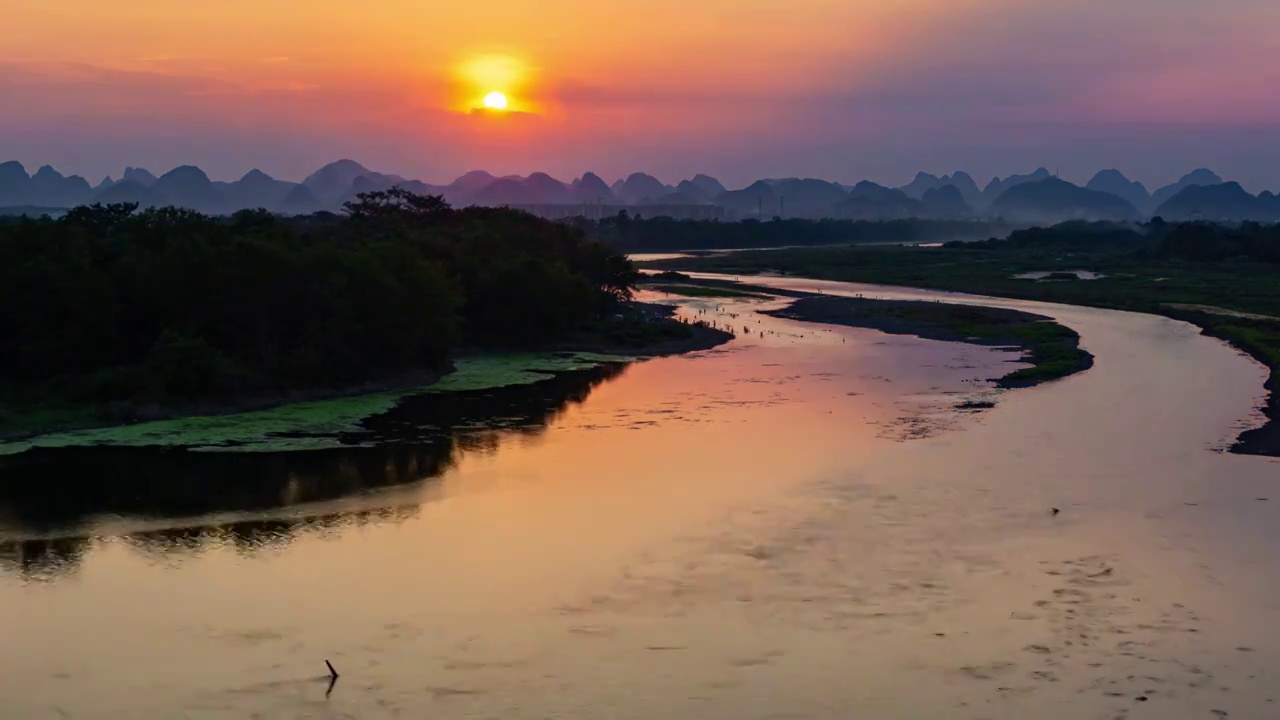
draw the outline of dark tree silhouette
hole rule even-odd
[[[408,372],[443,368],[454,347],[510,347],[544,344],[613,312],[617,302],[628,298],[636,276],[629,261],[574,228],[508,209],[452,209],[441,198],[396,189],[359,195],[343,216],[326,214],[286,219],[255,209],[220,218],[170,207],[139,212],[134,204],[77,207],[62,218],[0,222],[0,334],[7,348],[0,355],[0,409],[56,400],[99,406],[282,395],[362,384]]]

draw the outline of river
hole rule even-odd
[[[680,312],[736,327],[740,337],[720,349],[571,378],[495,423],[454,428],[438,442],[288,455],[52,452],[30,469],[0,475],[11,487],[0,495],[0,705],[6,718],[89,717],[880,718],[1259,718],[1280,716],[1280,571],[1280,463],[1220,452],[1241,428],[1258,422],[1265,368],[1189,325],[1160,317],[1017,301],[967,299],[1046,314],[1077,330],[1097,364],[1084,374],[1034,388],[997,393],[988,382],[1018,359],[1007,351],[769,318],[753,312],[780,302],[688,300]],[[759,283],[840,294],[957,301],[960,295],[764,277]],[[995,408],[974,414],[954,407],[968,399],[994,399]],[[330,692],[325,659],[342,674]]]

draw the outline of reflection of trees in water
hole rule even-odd
[[[72,572],[76,571],[91,542],[90,538],[78,537],[61,538],[7,542],[0,542],[0,572],[14,572],[26,579],[35,580],[55,579]]]
[[[537,437],[570,406],[584,401],[594,387],[621,374],[622,366],[610,366],[565,374],[535,385],[411,398],[384,415],[369,419],[353,439],[382,445],[306,452],[256,453],[206,453],[150,448],[75,448],[33,451],[0,463],[0,538],[7,529],[23,536],[84,533],[94,518],[106,516],[160,520],[228,513],[269,513],[296,505],[337,500],[383,488],[407,486],[442,475],[462,452],[492,452],[513,437]],[[134,533],[122,539],[142,552],[168,562],[211,547],[233,546],[247,553],[282,547],[301,534],[335,533],[350,526],[402,521],[418,512],[415,504],[295,517],[253,518]],[[0,571],[9,570],[31,578],[52,577],[75,570],[92,541],[82,537],[0,542]]]
[[[283,519],[268,519],[250,520],[139,532],[120,537],[123,541],[141,553],[162,562],[181,558],[215,548],[233,548],[244,556],[252,556],[260,552],[281,549],[299,537],[310,535],[322,536],[336,533],[347,528],[401,522],[416,516],[420,510],[418,504],[356,511],[345,511]]]

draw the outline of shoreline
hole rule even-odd
[[[1079,336],[1075,331],[1044,316],[1016,310],[957,304],[902,300],[884,300],[822,295],[816,295],[795,300],[785,308],[761,312],[769,316],[802,321],[874,329],[888,334],[912,336],[930,340],[1019,349],[1023,355],[1022,361],[1032,365],[991,380],[1001,389],[1025,388],[1065,378],[1091,368],[1095,357],[1079,347]]]
[[[270,411],[306,403],[344,400],[391,393],[430,393],[435,386],[445,383],[457,372],[456,361],[513,354],[582,355],[615,355],[619,358],[613,361],[602,358],[594,360],[598,365],[625,364],[643,359],[696,352],[715,348],[734,338],[731,333],[698,324],[684,323],[673,318],[675,308],[656,304],[632,302],[628,306],[644,315],[646,324],[662,323],[688,328],[688,338],[655,340],[639,346],[610,340],[590,333],[533,348],[460,352],[451,358],[443,371],[421,370],[400,374],[392,378],[333,389],[306,389],[269,397],[258,396],[217,403],[196,403],[179,407],[139,404],[130,419],[77,422],[55,422],[30,430],[0,433],[0,446],[34,441],[48,436],[85,431],[106,430],[169,421],[180,421],[198,418],[222,418],[263,411]]]
[[[782,309],[759,312],[770,316],[800,321],[868,328],[892,334],[917,336],[925,339],[1020,349],[1032,367],[992,379],[1002,389],[1029,387],[1070,376],[1093,367],[1094,357],[1079,347],[1079,336],[1075,331],[1045,316],[1028,312],[961,304],[942,305],[923,301],[896,301],[836,296],[813,292],[774,288],[724,279],[694,278],[675,271],[647,277],[645,286],[677,294],[678,286],[661,284],[676,283],[691,288],[711,288],[722,292],[724,297],[752,298],[769,296],[794,299],[791,304]],[[1044,323],[1053,329],[1051,334],[1031,327]],[[690,292],[687,296],[698,297],[699,293]]]
[[[762,268],[775,270],[790,278],[840,281],[978,295],[1036,302],[1046,302],[1127,312],[1138,312],[1185,322],[1197,327],[1201,333],[1225,343],[1268,368],[1269,376],[1263,385],[1264,396],[1257,407],[1266,420],[1262,426],[1237,434],[1227,451],[1233,454],[1280,457],[1280,356],[1267,345],[1249,341],[1232,333],[1231,329],[1241,326],[1276,333],[1278,324],[1251,317],[1217,315],[1170,303],[1168,297],[1154,304],[1135,299],[1131,302],[1103,296],[1066,298],[1045,296],[1033,286],[1015,288],[985,286],[975,278],[956,280],[940,276],[937,282],[929,282],[923,277],[896,276],[891,278],[875,277],[857,270],[839,271],[818,275],[789,271],[786,259],[749,268],[702,266],[694,258],[646,263],[647,267],[657,272],[686,277],[681,282],[731,283],[735,281],[688,278],[680,269],[740,276],[745,280]],[[752,287],[748,281],[743,286]]]
[[[1183,317],[1166,315],[1172,319],[1180,320],[1197,326],[1202,334],[1224,342],[1236,350],[1252,358],[1269,369],[1270,373],[1263,386],[1266,397],[1258,409],[1266,420],[1261,426],[1241,432],[1227,451],[1235,454],[1280,457],[1280,366],[1273,365],[1271,359],[1257,349],[1213,328]]]
[[[674,318],[676,308],[670,305],[632,301],[629,305],[644,315],[649,323],[674,323],[689,328],[689,337],[650,342],[639,347],[610,341],[604,338],[586,336],[570,339],[560,343],[553,343],[540,349],[549,352],[566,352],[615,354],[645,359],[697,352],[712,349],[728,342],[735,336],[731,333],[699,323],[686,323]]]

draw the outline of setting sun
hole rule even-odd
[[[484,107],[494,110],[505,110],[508,106],[508,101],[506,96],[502,92],[494,91],[486,95],[483,101]]]

